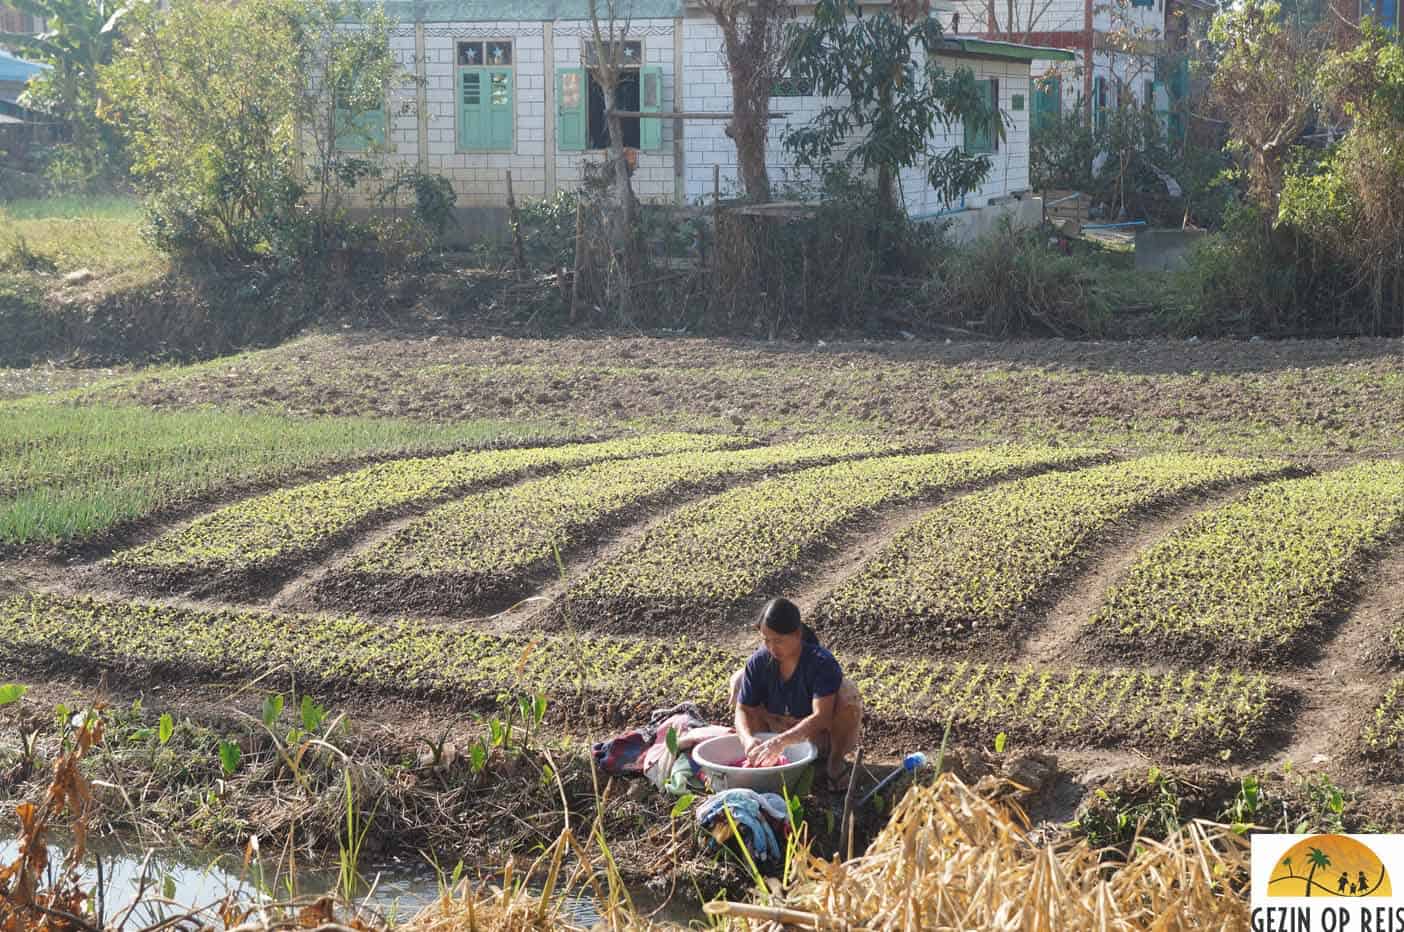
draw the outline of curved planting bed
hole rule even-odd
[[[440,506],[377,545],[337,565],[315,585],[317,603],[443,612],[499,609],[525,594],[534,580],[555,569],[556,557],[679,496],[718,490],[730,482],[849,457],[893,452],[891,445],[860,439],[814,439],[755,449],[681,453],[622,462],[606,462],[478,494]]]
[[[257,595],[296,573],[304,561],[339,544],[358,531],[411,507],[431,504],[478,487],[515,480],[539,471],[608,460],[692,450],[711,450],[743,445],[741,438],[687,434],[664,434],[655,436],[551,447],[471,452],[386,462],[317,482],[248,499],[213,512],[146,545],[120,552],[105,563],[141,586],[163,590],[194,586],[203,592],[228,592],[238,595]]]
[[[1283,462],[1170,454],[1039,476],[997,486],[944,504],[894,538],[886,548],[818,605],[817,615],[827,637],[844,643],[867,642],[934,644],[957,649],[1012,649],[1047,593],[1086,564],[1094,550],[1130,518],[1189,496],[1240,482],[1279,475],[1291,467]]]
[[[878,508],[927,499],[984,482],[1045,469],[1085,464],[1105,454],[1087,449],[1006,446],[960,452],[884,457],[815,468],[736,489],[684,508],[650,530],[624,552],[591,568],[567,593],[562,614],[572,622],[590,626],[668,632],[676,620],[685,620],[690,629],[735,618],[760,598],[778,591],[805,565],[833,549],[839,535]]]
[[[1367,462],[1314,477],[1280,481],[1258,488],[1232,503],[1204,513],[1147,551],[1112,590],[1093,619],[1092,635],[1114,643],[1171,656],[1208,657],[1235,656],[1260,661],[1281,661],[1321,638],[1325,624],[1342,611],[1358,579],[1381,544],[1404,528],[1404,461]]]
[[[472,706],[496,707],[500,693],[549,695],[555,708],[577,713],[604,710],[630,717],[687,699],[701,704],[713,717],[723,717],[728,680],[747,655],[682,639],[661,640],[607,637],[503,636],[409,620],[379,623],[358,618],[276,614],[230,610],[210,612],[139,603],[31,595],[0,602],[0,658],[8,668],[44,672],[83,669],[175,681],[240,680],[276,667],[296,676],[299,685],[361,690],[373,695],[436,696]],[[1074,668],[1044,672],[1015,666],[840,657],[864,696],[873,729],[901,729],[904,735],[938,736],[949,720],[961,741],[984,740],[998,733],[1055,747],[1116,746],[1186,758],[1229,749],[1246,756],[1265,738],[1287,695],[1266,677],[1221,670],[1157,673],[1133,670]]]

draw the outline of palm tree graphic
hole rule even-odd
[[[1312,879],[1318,868],[1323,869],[1329,867],[1331,863],[1330,857],[1317,847],[1310,847],[1307,860],[1311,866],[1306,878],[1305,896],[1312,896]]]

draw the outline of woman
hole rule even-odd
[[[811,628],[802,622],[799,608],[787,598],[772,599],[762,610],[758,625],[764,644],[731,679],[731,701],[735,706],[735,728],[753,766],[778,757],[789,744],[808,739],[828,755],[826,774],[832,785],[846,778],[846,755],[856,748],[861,735],[863,705],[853,681],[844,678],[836,658],[821,646]],[[776,736],[763,741],[755,736],[761,732],[774,732]]]

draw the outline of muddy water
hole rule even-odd
[[[279,870],[276,857],[265,857],[262,871],[256,863],[245,869],[239,857],[176,847],[149,849],[112,839],[103,839],[90,843],[80,872],[84,887],[96,894],[100,862],[105,915],[110,919],[129,906],[144,882],[147,896],[161,897],[191,907],[205,907],[234,892],[249,902],[262,896],[272,901],[289,900],[291,876],[284,864]],[[356,890],[356,900],[389,921],[405,920],[436,900],[440,894],[439,875],[430,865],[395,859],[387,863],[361,864],[360,873],[365,880]],[[338,874],[335,867],[298,867],[292,888],[300,895],[316,895],[338,889]],[[562,907],[580,925],[592,925],[599,917],[592,899],[570,897]],[[147,903],[132,913],[137,925],[152,924],[176,912],[173,907]],[[18,854],[18,843],[13,837],[0,839],[0,864],[12,861]],[[65,851],[63,844],[50,845],[51,863],[59,864]]]

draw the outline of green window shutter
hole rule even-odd
[[[588,87],[583,67],[558,70],[556,80],[556,132],[558,148],[563,151],[582,151],[586,148]]]
[[[487,127],[486,147],[495,150],[512,150],[514,146],[514,113],[513,72],[509,69],[494,69],[488,72],[488,87],[486,117]]]
[[[458,106],[459,110],[458,139],[460,150],[488,149],[487,90],[487,72],[480,69],[462,69],[459,73],[459,87]]]
[[[640,69],[640,113],[656,113],[662,111],[663,86],[662,69],[658,66],[645,66]],[[658,119],[640,118],[640,148],[644,150],[658,150],[662,143],[662,120]]]
[[[385,141],[385,113],[384,108],[363,112],[353,117],[348,110],[337,108],[335,115],[336,138],[334,144],[336,149],[347,151],[365,151],[372,145],[383,146]]]

